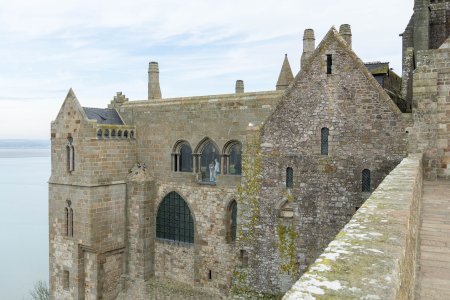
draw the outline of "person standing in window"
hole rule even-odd
[[[210,180],[211,182],[215,182],[215,163],[213,160],[209,165],[210,176]]]

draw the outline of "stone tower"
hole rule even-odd
[[[119,282],[125,257],[125,205],[126,185],[124,180],[135,161],[135,127],[126,125],[114,109],[101,109],[81,107],[71,88],[55,120],[51,125],[51,146],[52,170],[49,185],[50,289],[52,299],[112,299],[117,293],[120,287]]]
[[[449,107],[448,84],[446,65],[449,53],[448,42],[450,31],[450,0],[415,0],[414,5],[414,12],[402,36],[403,44],[403,62],[402,95],[409,104],[414,120],[414,125],[410,130],[410,152],[423,152],[425,176],[429,179],[434,179],[439,177],[448,178],[450,174],[450,151],[449,138],[450,130],[448,116]]]

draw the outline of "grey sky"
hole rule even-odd
[[[332,25],[338,28],[341,23],[351,23],[353,35],[353,49],[363,61],[389,61],[397,73],[401,74],[401,39],[398,35],[404,30],[412,13],[413,0],[334,0],[307,1],[303,0],[215,1],[198,0],[182,1],[175,0],[155,1],[148,0],[108,1],[64,0],[14,1],[0,0],[0,56],[2,60],[0,71],[0,114],[0,138],[49,138],[49,122],[54,119],[69,88],[73,88],[83,106],[105,107],[117,91],[122,91],[130,100],[145,99],[148,61],[159,61],[163,97],[185,96],[228,93],[233,92],[235,79],[244,79],[246,91],[270,90],[274,88],[285,52],[287,53],[294,73],[298,73],[302,44],[302,35],[305,28],[315,29],[317,45]]]

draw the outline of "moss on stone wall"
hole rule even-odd
[[[257,238],[257,226],[260,221],[259,197],[262,184],[262,163],[260,141],[260,135],[259,131],[247,140],[246,150],[243,156],[242,166],[243,180],[241,184],[238,188],[238,203],[246,209],[240,209],[240,220],[245,220],[239,228],[238,233],[238,243],[248,243],[252,244]],[[245,211],[245,216],[243,215]]]
[[[238,189],[238,203],[241,208],[239,211],[239,216],[237,242],[241,247],[241,249],[251,248],[257,241],[260,234],[259,230],[260,218],[260,213],[259,200],[262,183],[262,168],[261,143],[260,133],[258,130],[250,132],[247,140],[242,159],[242,182]],[[272,295],[268,295],[261,293],[256,293],[250,288],[249,281],[250,269],[245,266],[237,266],[233,274],[232,287],[230,293],[231,298],[238,299],[275,299]]]
[[[299,234],[295,230],[295,226],[292,224],[285,226],[279,223],[278,228],[278,237],[279,241],[277,246],[279,251],[282,262],[280,266],[280,270],[285,273],[292,274],[294,277],[297,273],[298,266],[295,257],[296,249],[295,245],[295,241]]]

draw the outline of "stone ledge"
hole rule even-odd
[[[413,295],[414,289],[415,260],[417,247],[417,239],[419,220],[419,203],[422,193],[422,160],[420,154],[416,154],[404,159],[383,181],[345,227],[329,245],[324,252],[284,296],[283,300],[305,299],[408,299]]]

